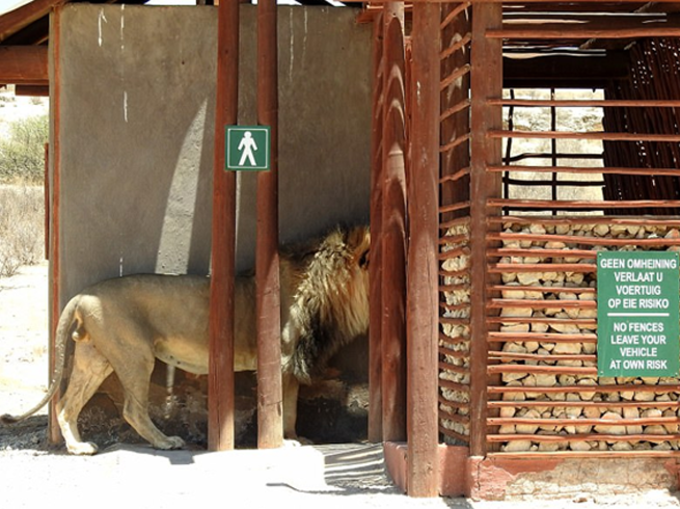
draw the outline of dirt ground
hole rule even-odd
[[[631,494],[584,495],[562,500],[526,502],[475,502],[460,498],[415,499],[404,496],[391,482],[385,471],[381,445],[360,444],[290,447],[268,451],[240,450],[218,453],[195,450],[160,452],[140,444],[121,444],[108,447],[94,457],[75,457],[65,454],[62,447],[49,445],[46,440],[47,415],[45,409],[18,425],[0,426],[0,507],[31,508],[67,502],[71,509],[95,506],[99,509],[127,506],[136,508],[182,508],[216,504],[222,500],[237,507],[246,504],[254,509],[286,504],[302,507],[339,507],[442,508],[502,509],[646,507],[655,508],[680,507],[677,497],[665,491]],[[0,413],[20,413],[36,404],[47,389],[47,264],[23,268],[17,276],[0,280]]]

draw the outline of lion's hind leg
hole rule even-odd
[[[167,436],[156,427],[149,416],[148,403],[151,374],[154,368],[155,358],[151,352],[138,352],[135,358],[126,359],[124,367],[116,368],[116,373],[123,387],[125,398],[123,412],[124,418],[137,432],[155,448],[165,450],[182,448],[185,444],[181,438],[176,436]]]
[[[64,395],[58,402],[56,406],[57,419],[68,451],[72,454],[79,455],[91,455],[97,452],[97,446],[93,443],[83,442],[78,431],[77,423],[80,412],[106,378],[113,370],[107,359],[96,350],[91,344],[77,343],[75,351],[73,371]]]

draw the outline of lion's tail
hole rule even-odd
[[[70,329],[74,319],[79,299],[76,297],[69,302],[62,313],[57,327],[55,347],[55,368],[50,385],[46,394],[38,404],[28,411],[20,415],[15,416],[7,414],[0,416],[0,422],[4,424],[11,424],[19,422],[29,417],[35,413],[48,403],[54,396],[61,383],[65,367],[66,347]]]

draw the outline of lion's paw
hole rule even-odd
[[[91,442],[78,442],[71,444],[67,444],[67,449],[70,454],[77,455],[95,455],[98,451],[98,446]]]
[[[169,436],[166,440],[155,445],[156,448],[159,449],[167,450],[180,449],[184,447],[185,443],[183,439],[177,436]]]

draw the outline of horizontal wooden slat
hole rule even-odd
[[[521,361],[544,362],[555,362],[569,360],[578,360],[582,361],[595,362],[597,359],[596,355],[592,354],[546,354],[524,353],[520,353],[500,351],[492,351],[488,353],[490,360],[506,362],[509,361]]]
[[[564,333],[549,333],[527,332],[522,333],[506,332],[488,332],[488,341],[493,343],[514,342],[539,342],[562,343],[595,343],[597,340],[597,335],[592,333],[568,334]]]
[[[535,166],[505,165],[497,166],[492,165],[487,167],[487,171],[494,172],[519,172],[542,173],[562,173],[585,174],[607,174],[661,176],[680,176],[680,169],[674,168],[639,168],[609,167],[587,167],[565,166]],[[561,184],[563,182],[557,181]]]
[[[536,200],[514,199],[489,199],[487,203],[491,207],[510,207],[516,209],[545,209],[558,210],[575,209],[600,210],[614,208],[622,209],[625,208],[680,208],[680,200],[631,200],[623,201],[611,200],[599,200],[595,201],[583,200]]]
[[[521,107],[563,107],[567,108],[580,107],[585,107],[589,108],[594,107],[630,107],[653,108],[663,108],[667,107],[680,108],[680,100],[545,100],[492,98],[486,101],[488,105],[495,105]]]
[[[544,365],[512,364],[495,364],[487,366],[487,374],[517,373],[538,374],[561,374],[584,375],[597,375],[597,367],[577,367]]]
[[[599,418],[584,418],[580,417],[576,418],[532,418],[510,417],[512,418],[491,417],[487,418],[487,425],[492,426],[500,426],[508,424],[523,425],[530,425],[569,426],[573,425],[577,426],[588,425],[625,426],[633,426],[638,425],[642,426],[653,425],[673,425],[680,424],[680,418],[674,417],[623,418],[615,420],[611,420]]]
[[[488,457],[501,458],[510,458],[533,459],[537,458],[546,459],[589,458],[606,458],[610,459],[621,458],[645,458],[649,457],[676,458],[680,457],[680,451],[674,450],[634,450],[628,451],[608,450],[604,451],[596,450],[590,451],[555,451],[557,452],[541,451],[507,452],[491,452],[487,454]]]
[[[521,285],[490,285],[487,290],[494,291],[520,291],[533,292],[556,293],[567,292],[579,294],[582,293],[592,293],[596,292],[596,288],[588,287],[578,287],[556,286]]]
[[[544,216],[533,215],[531,216],[518,216],[508,215],[506,216],[489,216],[488,221],[493,224],[507,224],[528,225],[532,224],[555,225],[566,225],[600,224],[623,225],[642,226],[647,225],[672,227],[676,228],[680,227],[680,218],[670,218],[666,216],[646,216],[642,217],[636,216],[584,216],[580,215]],[[563,237],[572,239],[581,237],[567,236]]]
[[[500,232],[487,235],[489,240],[519,240],[543,242],[544,241],[561,241],[566,243],[600,245],[607,246],[663,246],[680,245],[680,238],[646,238],[642,239],[636,238],[612,238],[568,235],[546,234],[514,233],[510,233]]]
[[[676,408],[680,407],[680,401],[619,401],[615,402],[595,401],[584,401],[580,400],[576,401],[568,400],[494,400],[487,403],[488,408],[500,408],[505,407],[518,408],[543,407],[552,408],[556,407],[601,408],[605,409],[614,408]]]
[[[530,307],[543,308],[549,308],[553,309],[558,308],[597,308],[596,300],[591,300],[561,299],[557,300],[549,299],[497,299],[493,298],[487,305],[487,309],[512,308],[526,308]]]
[[[489,273],[496,273],[519,272],[570,272],[587,273],[596,272],[597,268],[596,264],[582,263],[536,263],[497,263],[489,266]]]
[[[517,393],[529,392],[534,393],[570,393],[589,392],[602,393],[625,392],[653,392],[657,393],[680,392],[680,385],[676,384],[661,384],[657,385],[635,384],[622,384],[620,385],[607,385],[587,386],[583,385],[559,386],[526,387],[522,386],[491,386],[487,389],[490,394]]]
[[[464,435],[440,425],[439,428],[439,432],[444,435],[451,437],[458,440],[462,442],[469,442],[469,437],[465,435]]]
[[[648,441],[659,442],[680,440],[680,434],[636,434],[626,435],[589,433],[589,434],[568,434],[563,435],[531,434],[488,434],[486,439],[490,442],[503,442],[519,440],[529,440],[539,442],[556,442],[587,441],[628,442]],[[578,421],[574,420],[574,424],[578,425]]]
[[[680,141],[680,135],[670,134],[659,134],[616,132],[581,132],[559,131],[551,131],[491,130],[487,132],[487,136],[494,139],[503,138],[555,139],[597,140],[608,141],[631,141],[636,142],[643,141],[676,143]]]

